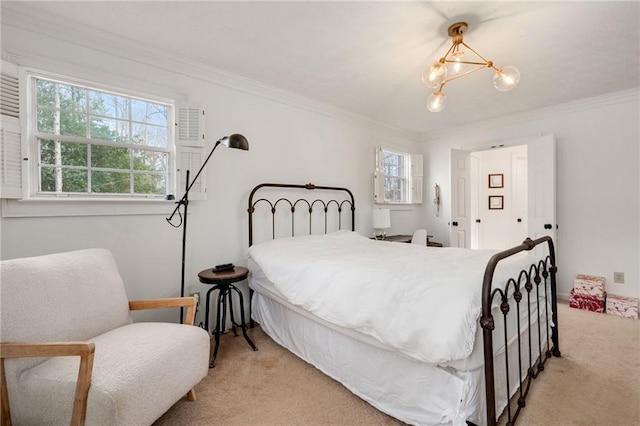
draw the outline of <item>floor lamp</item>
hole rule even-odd
[[[197,180],[206,165],[216,149],[220,145],[230,148],[245,150],[249,150],[249,145],[247,140],[243,135],[237,134],[233,134],[230,136],[226,136],[218,140],[208,155],[192,181],[189,181],[190,170],[186,170],[186,189],[184,194],[180,200],[176,202],[177,204],[174,210],[170,216],[166,218],[167,222],[172,226],[176,228],[183,226],[182,243],[181,268],[181,289],[180,296],[184,298],[185,280],[185,259],[186,243],[187,223],[188,195],[193,185]],[[176,224],[172,223],[172,219],[177,212],[181,222]],[[183,323],[183,309],[181,306],[180,311],[180,323]],[[184,206],[184,217],[180,212],[180,206]]]

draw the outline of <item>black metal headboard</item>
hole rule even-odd
[[[295,217],[296,207],[299,205],[305,206],[309,214],[309,234],[312,233],[313,208],[317,205],[322,208],[324,215],[324,231],[326,234],[329,214],[334,211],[337,216],[338,224],[338,229],[342,229],[342,218],[343,208],[346,204],[350,208],[351,224],[351,230],[355,231],[355,203],[353,195],[349,189],[341,187],[322,186],[318,186],[311,183],[305,184],[290,184],[262,183],[253,188],[248,199],[249,237],[249,246],[253,245],[253,216],[256,211],[256,206],[262,202],[266,203],[270,208],[272,232],[272,238],[275,238],[276,232],[276,214],[278,205],[281,203],[286,206],[291,213],[291,236],[295,236]],[[260,198],[254,201],[254,196],[259,190],[265,188],[296,189],[302,189],[311,191],[320,190],[334,191],[346,193],[343,200],[330,199],[330,200],[317,199],[310,201],[304,198],[299,198],[293,202],[286,198],[282,197],[273,202],[266,198]],[[334,205],[335,209],[329,208]]]

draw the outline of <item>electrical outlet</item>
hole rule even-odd
[[[196,293],[191,293],[190,296],[195,298],[196,300],[196,308],[199,304],[200,297],[200,293],[198,292],[194,292]]]
[[[614,272],[613,275],[614,279],[614,283],[620,284],[624,284],[624,272]]]

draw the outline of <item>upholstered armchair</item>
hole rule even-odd
[[[195,399],[194,386],[207,375],[210,340],[207,331],[193,325],[196,299],[190,297],[133,301],[128,301],[113,255],[103,248],[77,251],[1,262],[0,305],[0,369],[2,392],[2,424],[13,424],[82,425],[149,425],[181,398]],[[131,310],[186,307],[185,324],[132,321]]]

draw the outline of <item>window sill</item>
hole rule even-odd
[[[111,199],[89,200],[67,199],[32,199],[26,200],[2,199],[2,217],[38,217],[93,216],[128,215],[169,215],[177,202],[174,200],[149,199],[133,200]]]
[[[414,210],[415,208],[420,206],[419,204],[399,203],[375,203],[376,206],[380,208],[387,208],[393,211],[406,210]]]

